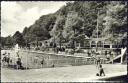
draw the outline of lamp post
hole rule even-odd
[[[97,23],[96,27],[97,31],[97,35],[96,46],[96,52],[98,50],[98,46],[97,43],[98,39],[98,35],[99,29],[98,30],[99,24],[99,19],[98,21],[99,15],[99,9],[96,11],[98,11],[97,16]]]
[[[98,10],[97,19],[97,24],[96,29],[97,27],[97,40],[98,38],[98,34],[99,28],[98,30],[99,23],[99,19],[98,21],[99,16],[99,12]]]
[[[98,39],[95,41],[98,42],[99,34],[99,14],[101,10],[101,8],[98,8],[97,11],[97,23],[96,27],[97,31],[97,38]],[[97,43],[96,42],[96,45],[96,50],[98,50],[98,47]]]

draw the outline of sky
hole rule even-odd
[[[16,1],[18,2],[10,1],[2,1],[1,4],[1,36],[3,37],[7,37],[5,36],[11,35],[11,36],[17,31],[18,31],[22,32],[25,27],[29,27],[31,25],[38,19],[39,19],[40,16],[55,12],[64,5],[66,5],[66,2],[62,1]]]

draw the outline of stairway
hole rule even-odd
[[[125,55],[127,48],[126,47],[121,49],[121,54],[117,56],[113,59],[107,62],[107,63],[111,63],[113,60],[113,62],[118,59],[120,58],[120,60],[121,58],[120,63],[123,63],[123,56]]]

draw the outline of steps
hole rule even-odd
[[[125,55],[127,48],[125,46],[124,50],[122,47],[121,52],[121,54],[117,56],[113,59],[107,62],[108,63],[110,63],[120,58],[121,58],[120,64],[121,63],[124,61],[122,60],[124,55]]]

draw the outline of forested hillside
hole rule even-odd
[[[61,7],[58,11],[52,14],[44,15],[37,19],[34,24],[28,27],[25,27],[22,33],[21,34],[23,38],[22,39],[24,40],[19,40],[24,42],[25,45],[26,41],[28,43],[36,41],[50,40],[52,43],[53,39],[52,41],[53,38],[56,39],[56,43],[65,42],[71,42],[72,40],[79,41],[84,41],[81,39],[84,39],[85,36],[89,38],[95,38],[97,34],[97,25],[98,27],[98,37],[105,37],[110,39],[110,41],[114,41],[117,38],[122,38],[127,36],[127,14],[127,10],[126,3],[123,1],[117,2],[119,1],[99,1],[101,2],[93,1],[76,1],[74,2],[67,2],[66,6]],[[16,39],[13,35],[13,38],[16,42]],[[22,44],[19,45],[23,45],[23,42]]]

